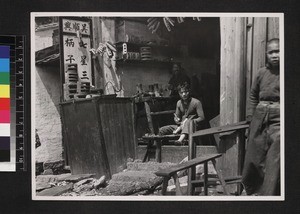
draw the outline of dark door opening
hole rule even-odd
[[[188,75],[191,79],[192,85],[193,96],[201,100],[207,122],[219,115],[220,109],[220,23],[219,18],[212,18],[208,17],[200,19],[202,21],[196,21],[192,19],[188,19],[184,22],[176,25],[170,34],[171,42],[181,48],[181,54],[180,58],[175,60],[181,61],[183,67]]]

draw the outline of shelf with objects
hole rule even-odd
[[[168,40],[158,42],[156,41],[141,41],[139,40],[135,42],[120,42],[114,43],[117,49],[116,56],[116,62],[137,63],[151,64],[153,65],[157,64],[164,65],[162,64],[168,65],[172,62],[173,56],[180,53],[174,46],[170,46]]]

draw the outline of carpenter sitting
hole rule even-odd
[[[188,132],[189,124],[190,122],[194,122],[195,128],[199,127],[201,122],[205,119],[204,116],[202,105],[200,101],[190,96],[190,85],[186,82],[178,86],[178,92],[181,99],[177,102],[176,109],[176,111],[174,115],[174,120],[177,125],[170,125],[164,126],[159,129],[159,135],[166,135],[182,133],[181,134],[179,138],[176,142],[176,144],[183,144],[184,139],[186,139]]]

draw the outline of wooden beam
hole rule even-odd
[[[252,78],[256,75],[259,69],[265,66],[266,60],[266,56],[265,52],[266,52],[267,32],[267,18],[265,17],[256,17],[254,18],[253,27],[253,53],[255,56],[253,57]]]
[[[250,92],[252,81],[252,74],[253,56],[253,22],[254,18],[252,17],[248,17],[247,20],[247,38],[246,57],[246,72],[247,70],[246,77],[246,95],[245,99],[247,102],[246,101],[246,106],[248,106],[249,105],[248,100],[249,94],[250,96]]]
[[[247,18],[241,17],[220,17],[221,37],[221,69],[220,74],[221,78],[220,93],[220,125],[232,124],[245,119],[245,110],[246,105],[245,101],[246,89],[246,73],[247,69],[246,64],[246,46]],[[238,172],[239,162],[241,159],[239,150],[244,147],[241,146],[242,142],[237,140],[234,136],[230,135],[229,137],[224,137],[218,149],[224,155],[217,161],[217,168],[222,168],[225,176],[236,176]],[[235,191],[234,187],[230,188],[229,192]]]
[[[203,136],[213,134],[217,134],[227,132],[234,131],[242,129],[245,129],[249,127],[249,125],[245,122],[247,121],[242,121],[242,122],[230,125],[223,126],[219,127],[215,127],[213,128],[201,130],[194,132],[192,136],[195,137]]]

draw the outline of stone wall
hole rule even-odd
[[[36,161],[41,162],[57,161],[62,159],[62,134],[60,116],[59,109],[60,89],[60,85],[59,66],[55,67],[36,67],[36,73],[35,110],[35,126],[41,142],[41,146],[36,149]]]
[[[33,103],[35,110],[35,127],[39,136],[41,144],[42,145],[35,150],[35,160],[38,162],[53,162],[58,161],[63,159],[62,155],[63,151],[62,144],[62,135],[60,115],[59,109],[60,95],[60,78],[59,61],[57,64],[51,65],[36,66],[35,73],[35,98]],[[41,30],[36,32],[35,39],[35,51],[37,51],[49,47],[53,45],[52,33],[56,28],[50,27],[52,28]]]

